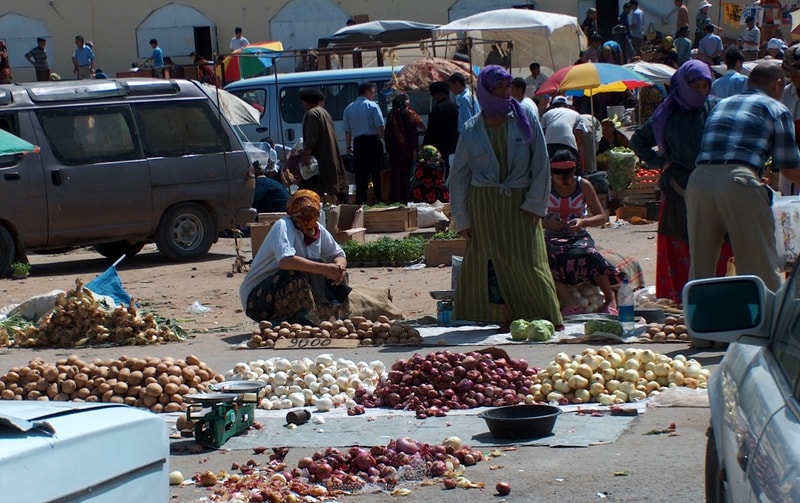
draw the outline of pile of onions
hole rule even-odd
[[[258,380],[267,384],[259,391],[259,409],[286,409],[308,406],[316,406],[319,411],[327,411],[334,407],[344,405],[351,409],[357,405],[353,398],[359,388],[371,393],[386,371],[382,361],[358,362],[341,358],[336,359],[332,354],[320,354],[313,360],[307,357],[292,361],[281,357],[273,357],[266,360],[256,360],[248,363],[240,362],[225,373],[225,380]]]
[[[464,354],[447,351],[430,353],[426,356],[415,354],[407,360],[402,359],[395,362],[389,372],[371,394],[367,389],[356,390],[355,400],[366,407],[387,407],[416,411],[417,417],[444,416],[450,409],[466,409],[484,406],[501,406],[521,403],[530,393],[539,369],[528,367],[527,361],[519,359],[494,358],[490,355],[473,352]]]
[[[453,476],[461,471],[461,467],[474,465],[484,459],[481,452],[461,445],[460,440],[455,444],[447,441],[443,444],[431,445],[406,437],[389,441],[387,446],[362,447],[356,446],[343,451],[332,447],[315,452],[312,456],[300,458],[296,468],[289,468],[281,457],[271,456],[268,464],[260,465],[252,459],[245,464],[234,463],[232,469],[241,472],[228,475],[221,480],[221,487],[215,487],[210,499],[214,501],[248,501],[252,502],[271,501],[309,501],[305,497],[330,498],[342,494],[341,491],[359,491],[368,484],[391,490],[401,481],[420,480],[429,477]],[[395,495],[409,494],[407,489],[396,489]]]
[[[619,404],[638,401],[673,387],[705,388],[710,372],[694,359],[688,359],[681,354],[671,358],[648,349],[629,348],[625,349],[604,346],[596,350],[587,347],[580,355],[571,356],[562,352],[538,373],[536,381],[530,388],[532,396],[526,398],[526,402],[556,402],[560,404],[596,402],[605,405]]]
[[[604,304],[604,297],[598,286],[590,283],[584,283],[579,285],[571,285],[568,287],[571,294],[583,308],[585,313],[595,313]]]

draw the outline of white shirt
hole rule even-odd
[[[752,29],[748,29],[743,33],[742,38],[742,43],[744,51],[758,51],[760,43],[760,29],[756,26],[754,24]]]
[[[564,144],[578,150],[577,142],[574,133],[576,130],[587,132],[586,128],[578,112],[566,107],[558,107],[547,111],[542,115],[541,122],[542,127],[545,133],[545,140],[547,144]]]
[[[529,98],[533,98],[534,94],[547,78],[547,76],[541,73],[535,77],[531,75],[525,78],[526,86],[525,95]]]
[[[230,49],[233,51],[245,47],[249,46],[249,42],[246,38],[242,36],[241,38],[233,37],[230,42]]]
[[[335,257],[346,255],[328,230],[318,224],[320,231],[320,237],[310,245],[305,245],[302,232],[293,226],[290,217],[286,216],[275,222],[258,251],[240,287],[239,293],[242,306],[246,311],[247,298],[255,287],[261,282],[279,270],[279,262],[285,258],[296,256],[326,263],[331,263]]]

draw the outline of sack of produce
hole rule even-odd
[[[608,152],[609,156],[608,178],[609,186],[612,191],[621,191],[627,188],[631,185],[635,173],[636,155],[632,150],[624,147],[616,147]]]

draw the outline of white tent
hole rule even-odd
[[[464,36],[480,41],[513,41],[511,67],[527,69],[531,63],[538,62],[544,69],[556,70],[574,63],[580,56],[580,51],[586,48],[587,40],[576,17],[540,11],[521,9],[499,9],[481,13],[454,21],[433,30],[434,39],[453,38]],[[489,44],[475,42],[472,53],[472,63],[482,65],[490,48]]]

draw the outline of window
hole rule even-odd
[[[35,112],[50,143],[54,155],[63,165],[77,165],[130,160],[139,158],[139,149],[133,133],[133,124],[128,107],[83,107],[77,108],[44,109]]]
[[[141,128],[146,157],[175,157],[198,154],[209,154],[230,150],[230,143],[220,124],[219,120],[205,102],[153,102],[149,103],[137,103],[134,108]]]
[[[266,93],[264,89],[249,89],[247,90],[240,90],[232,91],[232,93],[244,101],[257,109],[263,117],[266,104]]]
[[[324,107],[330,114],[335,122],[342,120],[344,109],[353,101],[358,97],[358,83],[341,84],[316,86],[314,87],[326,95]],[[310,87],[283,87],[280,93],[280,107],[283,120],[288,123],[302,123],[305,112],[302,102],[299,97],[299,92]],[[385,104],[383,107],[385,114]]]
[[[786,293],[780,311],[778,321],[773,329],[774,337],[772,344],[772,351],[790,384],[795,390],[800,376],[800,267],[795,267],[790,280],[786,287]]]

